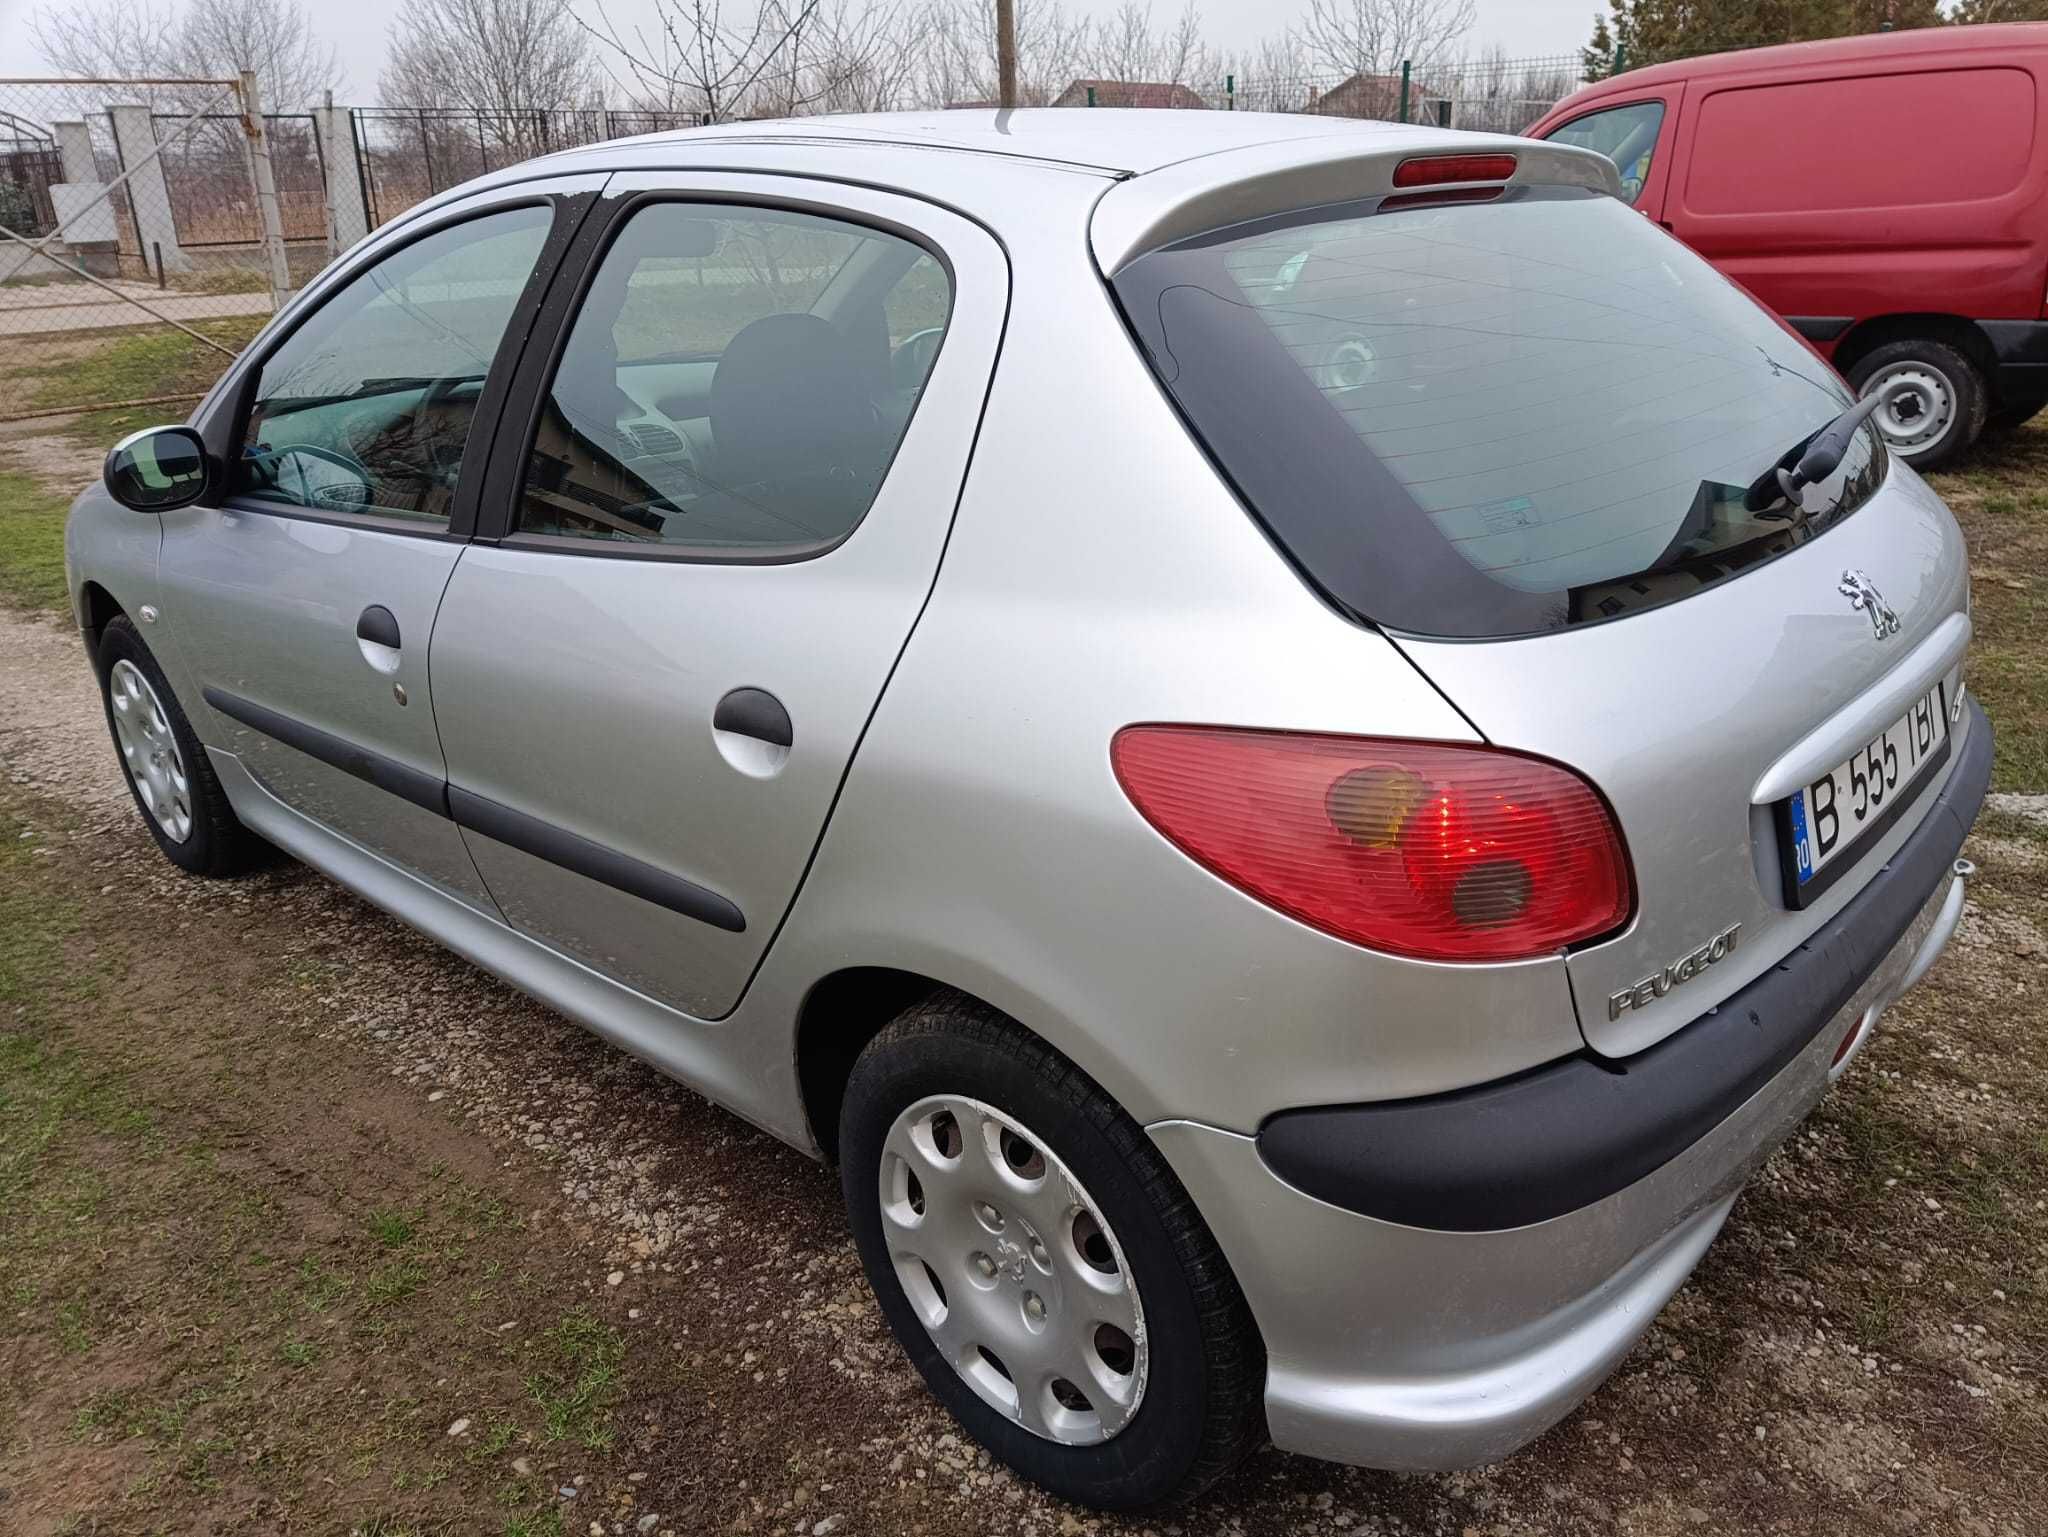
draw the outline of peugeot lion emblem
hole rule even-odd
[[[1900,630],[1901,623],[1896,613],[1886,602],[1867,574],[1858,569],[1845,569],[1837,590],[1849,598],[1852,607],[1865,612],[1870,619],[1877,639],[1881,641]]]

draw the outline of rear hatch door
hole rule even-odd
[[[1491,743],[1556,759],[1590,779],[1614,809],[1632,860],[1636,903],[1625,928],[1574,948],[1569,970],[1587,1042],[1613,1057],[1638,1051],[1711,1007],[1830,919],[1916,825],[1947,769],[1968,628],[1966,556],[1942,503],[1864,427],[1835,467],[1792,497],[1748,489],[1852,405],[1848,390],[1806,345],[1698,258],[1617,199],[1550,176],[1553,162],[1520,152],[1512,180],[1441,186],[1398,172],[1369,195],[1234,223],[1145,252],[1116,270],[1111,284],[1161,383],[1274,542],[1334,606],[1387,632]],[[1496,175],[1499,156],[1465,157],[1442,174]]]

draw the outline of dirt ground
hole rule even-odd
[[[233,884],[187,880],[156,856],[121,785],[77,638],[50,618],[0,610],[0,1363],[0,1532],[698,1533],[1194,1534],[1891,1533],[2037,1534],[2048,1528],[2048,802],[2027,782],[1989,811],[1968,851],[1982,868],[1959,940],[1799,1135],[1766,1165],[1700,1269],[1609,1383],[1557,1429],[1504,1465],[1430,1478],[1340,1469],[1268,1451],[1199,1505],[1139,1522],[1099,1518],[1022,1487],[961,1440],[887,1337],[848,1238],[833,1176],[291,863]],[[2031,604],[2043,578],[2039,510],[1987,483],[1947,487],[2007,600]]]

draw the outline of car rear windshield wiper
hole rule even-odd
[[[1879,406],[1879,397],[1872,395],[1851,406],[1788,451],[1748,487],[1743,500],[1744,510],[1759,514],[1782,500],[1797,510],[1801,490],[1827,477],[1839,467],[1857,430]]]

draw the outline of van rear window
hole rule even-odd
[[[1238,494],[1312,583],[1353,616],[1403,631],[1441,637],[1501,637],[1600,621],[1685,597],[1814,537],[1865,499],[1883,475],[1883,448],[1866,429],[1834,475],[1806,490],[1801,506],[1743,510],[1747,485],[1851,402],[1829,367],[1709,266],[1612,197],[1560,189],[1512,188],[1486,201],[1349,203],[1217,231],[1139,257],[1111,285],[1156,374]]]

